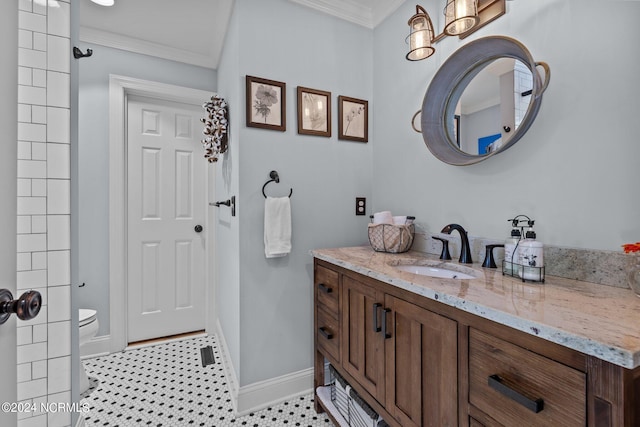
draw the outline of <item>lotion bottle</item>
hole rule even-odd
[[[525,235],[525,239],[520,242],[517,252],[517,255],[519,267],[519,276],[525,280],[540,281],[544,281],[544,275],[542,267],[544,266],[543,242],[536,240],[536,234],[531,226]]]
[[[515,226],[511,231],[510,237],[505,240],[504,249],[504,264],[503,273],[513,276],[518,274],[519,272],[518,264],[519,260],[517,254],[515,253],[519,243],[521,239],[521,234],[520,230]]]

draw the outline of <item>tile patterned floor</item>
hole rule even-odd
[[[313,409],[313,396],[309,394],[242,417],[234,417],[231,401],[217,343],[215,337],[207,336],[160,344],[83,361],[92,387],[82,396],[81,404],[89,404],[90,410],[84,415],[87,426],[131,427],[135,426],[172,427],[192,426],[225,427],[245,426],[254,427],[279,426],[332,427],[331,423],[323,414],[317,415]],[[200,348],[212,345],[216,362],[203,367]]]

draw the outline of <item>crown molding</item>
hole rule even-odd
[[[399,8],[404,2],[404,0],[381,0],[376,2],[373,11],[373,26],[374,28],[378,25]]]
[[[216,59],[209,56],[183,50],[164,45],[146,41],[88,27],[81,26],[79,32],[79,38],[81,42],[96,44],[140,54],[143,54],[203,67],[207,68],[216,69],[218,65]]]
[[[322,12],[356,24],[372,29],[376,26],[397,9],[400,5],[404,3],[404,0],[395,0],[375,1],[373,7],[363,5],[361,1],[347,0],[290,0],[290,1]]]

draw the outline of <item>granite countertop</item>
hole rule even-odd
[[[482,268],[480,264],[460,264],[456,261],[441,261],[435,256],[413,251],[400,254],[374,252],[369,245],[356,247],[312,250],[312,255],[317,258],[414,293],[547,340],[626,368],[640,367],[640,299],[632,290],[546,275],[544,283],[523,282],[518,278],[503,275],[500,268],[494,269]],[[393,265],[410,264],[437,266],[442,263],[447,263],[442,267],[476,275],[476,280],[444,279],[412,274],[395,269]]]

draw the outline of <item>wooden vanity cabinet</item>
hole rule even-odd
[[[435,427],[458,426],[457,383],[457,322],[398,298],[387,295],[385,299],[385,308],[390,310],[390,332],[385,341],[385,356],[386,410],[403,426],[410,427],[431,426]]]
[[[314,295],[315,341],[316,348],[332,358],[333,363],[339,363],[340,359],[340,326],[339,315],[340,311],[339,304],[340,299],[339,292],[339,276],[337,272],[321,266],[317,266],[314,275],[315,291]]]
[[[343,271],[340,275],[340,357],[330,354],[322,344],[321,323],[316,324],[316,365],[315,386],[324,384],[324,371],[323,362],[325,357],[346,380],[391,426],[416,427],[424,426],[445,427],[458,426],[457,383],[457,322],[384,292],[380,287],[380,282],[355,274]],[[318,297],[323,294],[316,276],[316,318],[321,320]],[[317,275],[327,277],[327,267],[320,261],[316,260],[315,270]]]
[[[640,368],[630,370],[423,297],[316,258],[314,263],[315,365],[315,387],[325,385],[325,362],[329,361],[363,399],[393,427],[452,426],[486,427],[541,426],[640,427]],[[317,397],[316,408],[318,412],[327,410]]]

